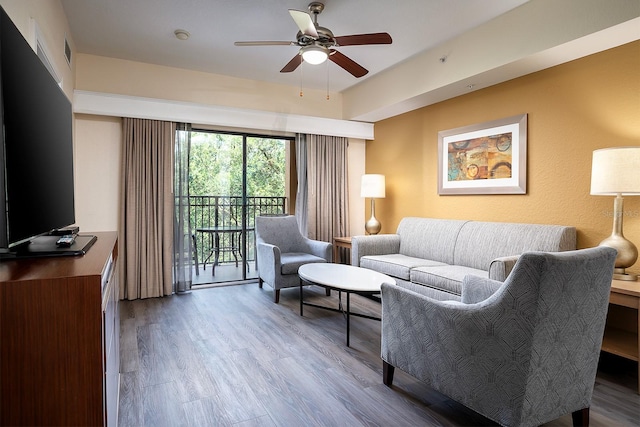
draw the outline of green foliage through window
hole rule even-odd
[[[242,196],[243,136],[239,135],[207,132],[192,132],[189,172],[189,190],[191,195]],[[285,197],[285,165],[286,145],[287,140],[262,137],[247,137],[247,197]]]

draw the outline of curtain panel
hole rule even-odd
[[[121,262],[120,299],[137,299],[169,295],[173,293],[172,269],[174,201],[172,193],[173,175],[173,152],[175,137],[175,125],[170,122],[143,119],[123,118],[123,136],[119,241],[119,250]]]
[[[296,137],[295,148],[297,175],[297,187],[295,211],[301,234],[308,237],[308,227],[307,223],[308,207],[307,167],[307,150],[306,141],[307,139],[305,134],[297,134]]]
[[[191,142],[191,126],[187,124],[177,124],[176,129],[175,141],[174,178],[174,195],[175,205],[174,228],[174,247],[173,270],[174,292],[185,292],[191,289],[194,259],[193,254],[195,236],[192,231],[190,218],[189,165]]]
[[[298,179],[298,188],[296,208],[296,215],[300,223],[306,224],[306,230],[300,230],[309,238],[333,243],[333,237],[348,235],[349,226],[348,221],[348,175],[347,160],[348,138],[319,135],[299,135],[296,140],[296,149],[297,157]]]

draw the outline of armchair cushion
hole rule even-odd
[[[281,259],[280,257],[281,267],[281,274],[285,275],[292,274],[297,274],[299,267],[305,264],[310,263],[323,263],[328,261],[323,258],[307,253],[292,252],[290,253],[281,253]]]

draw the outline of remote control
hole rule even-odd
[[[65,235],[59,238],[56,243],[58,247],[69,247],[74,243],[75,239],[75,235],[69,234],[70,235]]]

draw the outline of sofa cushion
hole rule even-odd
[[[473,275],[485,278],[488,278],[488,272],[483,270],[463,266],[449,265],[444,265],[440,266],[418,267],[411,270],[410,278],[411,282],[435,288],[461,296],[462,286],[462,281],[466,275]]]
[[[407,281],[396,279],[396,285],[403,288],[410,290],[418,294],[434,299],[442,301],[460,301],[462,296],[431,287],[417,284]]]
[[[547,252],[572,250],[576,249],[576,231],[574,227],[550,225],[468,221],[461,229],[455,245],[454,260],[450,264],[459,265],[484,270],[489,270],[491,262],[496,258],[519,255],[526,251],[543,251]]]
[[[460,229],[469,221],[426,218],[407,217],[402,219],[397,229],[397,234],[400,235],[400,248],[399,253],[410,257],[427,259],[449,264],[454,264],[454,250]]]
[[[433,261],[420,258],[411,257],[400,254],[389,254],[387,255],[375,255],[365,256],[360,259],[360,267],[371,269],[387,275],[405,280],[410,280],[410,273],[411,269],[422,266],[430,266],[447,265],[437,261]]]
[[[305,264],[310,263],[325,263],[327,262],[324,258],[318,257],[314,255],[306,253],[289,252],[287,253],[281,253],[281,274],[286,275],[293,274],[297,274],[299,267]]]

